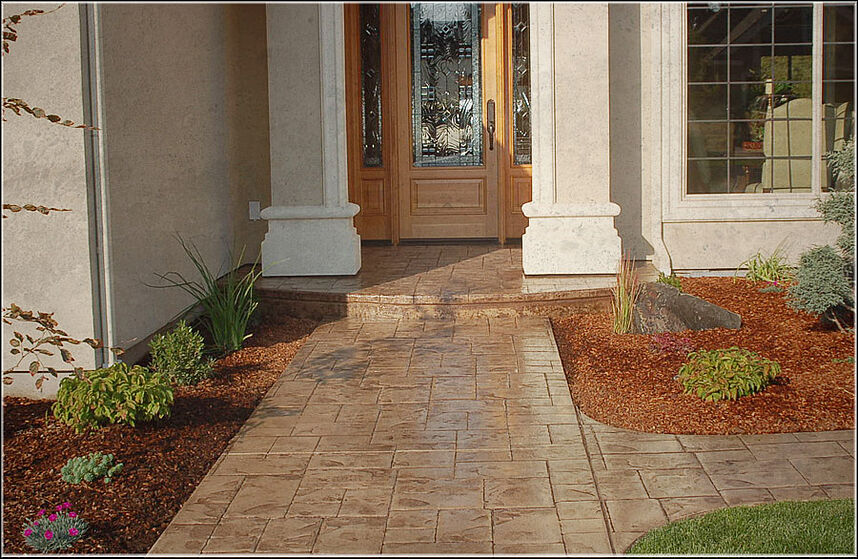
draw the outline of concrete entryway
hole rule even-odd
[[[503,319],[446,320],[430,321],[347,319],[320,325],[155,545],[150,553],[240,552],[370,554],[387,553],[621,553],[639,534],[675,518],[740,503],[853,495],[854,431],[759,436],[703,437],[639,434],[602,425],[579,414],[572,403],[548,320],[535,316]]]

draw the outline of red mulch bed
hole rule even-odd
[[[134,427],[115,425],[85,434],[78,434],[49,415],[50,402],[4,397],[3,553],[35,553],[24,542],[21,532],[25,518],[34,518],[39,508],[51,509],[67,500],[90,525],[88,534],[66,551],[70,553],[146,553],[166,527],[267,391],[277,379],[318,323],[310,320],[268,316],[256,329],[245,348],[216,362],[217,376],[192,387],[176,387],[174,404],[170,418]],[[71,485],[61,480],[60,470],[68,459],[96,451],[113,454],[125,467],[109,485],[101,481]]]
[[[855,428],[854,363],[834,362],[854,355],[854,333],[844,333],[824,327],[814,316],[787,307],[785,293],[760,293],[755,286],[743,279],[723,278],[682,278],[683,290],[738,313],[744,322],[740,330],[718,329],[677,333],[677,337],[687,338],[695,348],[708,350],[736,346],[751,350],[778,362],[782,368],[781,378],[761,392],[735,401],[705,402],[694,395],[683,393],[681,385],[674,378],[685,359],[685,353],[658,353],[649,349],[651,336],[636,334],[613,334],[611,313],[570,316],[551,321],[573,398],[585,414],[606,424],[645,432],[687,434],[771,433],[847,429]]]

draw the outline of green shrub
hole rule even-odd
[[[68,510],[72,506],[68,501],[56,507],[56,512],[47,512],[44,508],[38,512],[36,520],[27,520],[22,534],[27,544],[41,553],[48,553],[68,548],[85,535],[89,526],[87,522],[80,518],[76,512]]]
[[[641,287],[638,281],[638,277],[634,262],[628,255],[621,258],[616,276],[616,284],[612,291],[613,331],[618,334],[627,333],[631,330],[633,317],[633,310],[640,292]]]
[[[815,207],[821,214],[824,222],[837,223],[842,229],[837,241],[839,252],[832,246],[815,247],[801,255],[795,284],[789,289],[790,305],[794,308],[816,314],[836,324],[840,330],[844,329],[841,318],[849,320],[854,312],[855,288],[854,272],[855,268],[854,254],[855,246],[854,167],[854,141],[850,139],[842,149],[825,154],[840,191],[831,192],[827,198],[817,200]]]
[[[172,331],[154,337],[149,344],[152,369],[168,375],[175,382],[185,385],[195,385],[200,381],[213,375],[212,360],[204,356],[204,341],[201,335],[181,320]]]
[[[166,375],[138,366],[129,368],[127,364],[120,362],[112,366],[88,372],[81,377],[73,376],[64,378],[60,383],[56,402],[52,406],[53,415],[61,421],[74,427],[78,433],[90,428],[99,428],[105,424],[124,423],[134,426],[137,421],[147,421],[168,416],[173,400],[173,391]]]
[[[663,283],[674,287],[680,291],[682,291],[681,283],[680,278],[673,273],[672,272],[670,276],[666,276],[663,272],[659,272],[657,282]]]
[[[77,484],[83,481],[90,482],[102,477],[105,484],[110,483],[113,476],[118,474],[123,469],[123,463],[114,464],[114,458],[113,454],[103,454],[100,452],[93,452],[86,456],[71,458],[61,470],[62,479],[68,483],[73,484]]]
[[[794,268],[788,264],[779,247],[769,257],[765,257],[759,252],[747,260],[740,264],[736,272],[738,274],[739,270],[743,268],[748,268],[744,278],[752,282],[758,282],[762,281],[771,282],[789,281],[793,278]]]
[[[256,261],[250,272],[241,275],[238,270],[243,260],[244,250],[232,263],[230,270],[221,280],[210,270],[196,246],[186,244],[180,236],[179,242],[201,277],[201,281],[190,281],[178,272],[155,274],[169,285],[152,285],[159,288],[179,287],[194,297],[195,302],[180,314],[184,315],[197,305],[201,305],[204,311],[201,322],[211,335],[214,345],[220,353],[227,353],[241,349],[244,340],[251,336],[246,333],[249,322],[258,304],[253,288],[256,281],[263,274]]]
[[[764,358],[748,350],[736,347],[732,347],[728,349],[704,350],[690,353],[685,364],[680,369],[677,378],[684,388],[686,393],[694,394],[704,400],[713,401],[725,399],[736,400],[740,397],[755,393],[766,387],[781,371],[779,363]]]
[[[789,303],[794,308],[815,314],[825,314],[831,312],[839,305],[845,305],[852,306],[853,302],[852,286],[847,269],[849,264],[832,246],[814,247],[801,255],[799,267],[796,277],[796,283],[790,287],[789,292],[792,298]]]

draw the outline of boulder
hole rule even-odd
[[[681,292],[676,288],[663,283],[644,283],[633,311],[632,333],[652,334],[663,332],[675,332],[685,330],[702,330],[716,328],[740,329],[741,325],[741,316],[698,297]]]

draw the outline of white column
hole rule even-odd
[[[616,271],[621,252],[621,242],[614,225],[614,217],[620,213],[620,207],[610,201],[610,181],[608,4],[567,4],[533,3],[531,7],[531,51],[533,151],[533,200],[521,208],[530,221],[522,240],[524,274],[611,274]]]
[[[352,222],[360,207],[348,202],[345,109],[345,82],[343,4],[311,5],[267,5],[272,206],[264,209],[261,216],[269,222],[269,230],[262,244],[262,260],[265,276],[355,275],[361,267],[360,238]],[[308,34],[315,35],[314,20],[318,23],[317,46],[304,42]]]

